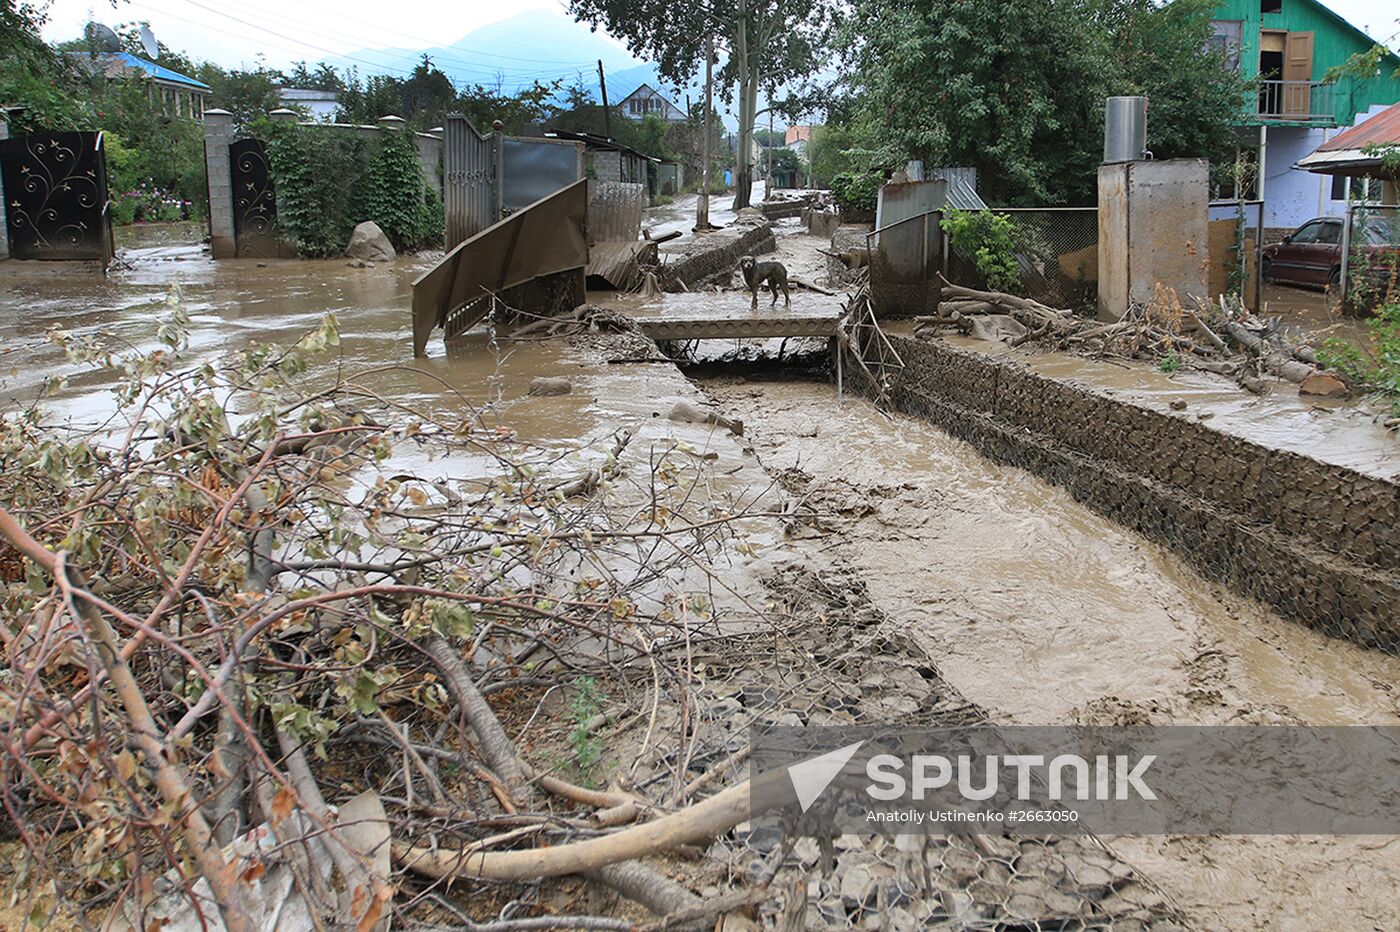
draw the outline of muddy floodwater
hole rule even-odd
[[[434,340],[431,359],[413,360],[410,351],[410,285],[434,257],[407,258],[373,268],[352,268],[344,261],[214,261],[177,231],[150,229],[130,235],[122,261],[107,278],[6,265],[0,271],[0,396],[7,412],[34,401],[52,374],[69,378],[45,403],[48,422],[98,429],[115,410],[106,378],[71,365],[44,336],[52,326],[95,337],[113,347],[154,347],[154,326],[176,284],[191,320],[190,357],[208,358],[267,342],[292,342],[333,312],[339,321],[342,345],[308,373],[308,389],[342,375],[405,408],[471,414],[486,403],[525,438],[564,446],[598,443],[625,417],[661,425],[665,398],[710,396],[747,426],[743,438],[723,438],[717,462],[731,486],[775,482],[819,516],[793,540],[761,536],[759,546],[796,552],[815,562],[858,567],[879,607],[924,646],[943,677],[1002,724],[1400,724],[1400,659],[1325,638],[1201,578],[1171,553],[1099,516],[1061,490],[1019,469],[991,464],[967,445],[916,419],[881,412],[822,383],[706,377],[697,390],[668,365],[592,365],[558,342],[508,343],[478,332],[448,353]],[[1264,838],[1114,838],[1109,844],[1162,888],[1203,928],[1399,928],[1400,843],[1393,838]],[[531,378],[566,374],[575,392],[558,398],[523,398]],[[1366,445],[1347,454],[1378,472],[1397,467],[1383,451]],[[659,215],[658,224],[684,224],[691,200]],[[814,265],[813,244],[794,239],[783,247]],[[1286,416],[1270,408],[1265,429],[1288,435]],[[1207,388],[1179,381],[1170,391],[1192,390],[1204,402]],[[707,299],[693,294],[678,301],[688,307]]]
[[[1172,553],[1096,514],[1063,491],[1022,470],[990,463],[969,446],[912,417],[884,414],[857,397],[838,406],[829,385],[716,378],[704,384],[725,410],[753,426],[747,437],[764,465],[821,515],[808,543],[824,558],[859,568],[877,605],[924,644],[944,677],[998,722],[1017,724],[1391,724],[1399,722],[1400,659],[1360,648],[1290,622],[1201,578]],[[1150,836],[1109,839],[1115,850],[1165,889],[1204,928],[1394,928],[1400,926],[1400,905],[1391,894],[1400,863],[1400,844],[1388,837],[1291,837],[1191,838]]]
[[[414,360],[411,354],[411,282],[434,264],[435,256],[407,257],[371,268],[353,268],[344,260],[233,260],[214,262],[204,247],[190,241],[185,228],[153,227],[124,229],[120,260],[105,278],[38,263],[5,262],[0,280],[0,397],[8,411],[35,400],[51,375],[65,376],[68,384],[44,400],[47,420],[89,429],[101,425],[114,409],[107,376],[70,363],[46,335],[52,327],[91,337],[118,353],[130,348],[155,349],[157,322],[169,313],[166,302],[172,287],[178,287],[191,322],[187,359],[213,359],[263,343],[291,344],[334,313],[342,341],[336,351],[321,358],[307,374],[308,391],[341,375],[408,408],[466,416],[485,403],[499,401],[498,414],[511,409],[510,425],[528,439],[547,439],[563,445],[589,438],[598,420],[586,393],[513,407],[535,376],[565,374],[589,382],[580,362],[555,343],[494,344],[484,332],[455,343],[451,357],[436,340],[429,359]]]

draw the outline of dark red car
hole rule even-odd
[[[1341,273],[1343,220],[1337,218],[1318,218],[1307,222],[1277,243],[1263,247],[1262,276],[1265,281],[1323,286],[1339,284]]]
[[[1291,233],[1281,242],[1264,247],[1261,272],[1264,281],[1319,286],[1336,286],[1341,282],[1343,222],[1341,218],[1318,218],[1309,221]],[[1356,224],[1353,234],[1361,240],[1351,244],[1353,261],[1364,256],[1366,269],[1355,270],[1370,277],[1380,276],[1393,267],[1400,258],[1400,247],[1397,235],[1400,231],[1388,216],[1372,216]]]

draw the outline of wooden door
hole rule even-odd
[[[1283,72],[1284,86],[1284,114],[1306,115],[1310,113],[1310,85],[1313,69],[1314,32],[1289,32],[1286,37]]]

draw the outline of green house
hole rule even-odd
[[[1317,0],[1221,0],[1212,13],[1213,45],[1251,84],[1239,111],[1242,160],[1256,169],[1236,193],[1265,200],[1265,227],[1289,230],[1316,216],[1339,215],[1345,210],[1345,190],[1342,182],[1296,170],[1294,166],[1343,127],[1349,127],[1400,101],[1400,80],[1393,75],[1400,66],[1400,56],[1390,54],[1373,76],[1327,81],[1328,71],[1376,45],[1377,41]],[[1378,10],[1380,19],[1390,19]]]

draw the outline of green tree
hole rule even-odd
[[[863,162],[858,153],[852,151],[855,143],[852,131],[849,127],[829,124],[813,127],[808,146],[808,157],[813,183],[820,186],[830,186],[835,175],[858,168]]]
[[[17,133],[53,129],[71,129],[80,125],[87,112],[78,93],[81,82],[77,72],[65,57],[57,54],[40,37],[40,30],[46,21],[45,5],[11,0],[0,0],[0,104],[24,110],[12,113],[10,119],[12,131]]]
[[[251,70],[237,70],[227,71],[212,63],[207,62],[200,64],[192,76],[211,87],[209,106],[222,108],[233,114],[235,125],[244,133],[268,113],[282,106],[276,90],[285,80],[280,72],[261,65]]]
[[[934,4],[911,4],[896,0],[856,0],[840,32],[844,55],[855,71],[852,111],[857,145],[869,168],[892,168],[913,157],[931,163],[977,167],[980,188],[987,201],[1011,205],[1092,203],[1100,154],[1104,97],[1117,94],[1145,94],[1152,99],[1149,144],[1157,157],[1218,157],[1234,150],[1233,126],[1244,88],[1238,75],[1225,69],[1219,55],[1206,51],[1211,0],[1172,0],[1161,7],[1150,0],[1054,0],[1039,4],[1008,4],[995,0],[948,0]]]
[[[188,204],[193,216],[202,216],[207,199],[207,187],[202,126],[194,120],[168,116],[149,92],[149,81],[135,75],[100,83],[93,89],[96,126],[116,136],[117,144],[108,147],[109,190],[114,201],[144,182],[171,194]]]
[[[737,103],[739,127],[738,152],[750,153],[760,90],[771,100],[777,89],[815,72],[826,63],[821,55],[830,32],[835,4],[829,0],[699,0],[689,3],[676,3],[671,0],[570,0],[570,11],[581,20],[606,27],[611,34],[625,41],[635,55],[657,61],[663,77],[676,83],[688,83],[706,59],[707,38],[713,37],[716,52],[727,55],[716,79],[725,99]],[[745,159],[741,159],[736,174],[735,209],[749,206],[754,167]]]

